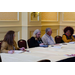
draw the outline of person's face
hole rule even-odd
[[[70,36],[71,34],[70,30],[69,29],[66,33],[67,36]]]
[[[47,33],[50,37],[52,33],[52,32],[51,28]]]
[[[36,38],[40,38],[41,32],[39,32],[36,34]]]

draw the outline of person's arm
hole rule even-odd
[[[72,41],[70,39],[68,40],[64,34],[62,37],[62,40],[67,43]]]
[[[34,37],[31,37],[30,42],[30,47],[38,47],[39,45],[39,44],[35,39]]]
[[[16,50],[19,50],[19,47],[17,47],[16,41],[14,41],[14,45]]]
[[[42,37],[42,40],[45,45],[48,45],[48,43],[46,39],[47,38]]]
[[[8,53],[9,49],[8,51],[7,49],[8,46],[6,42],[2,42],[1,48],[1,52],[4,53]]]
[[[72,35],[72,41],[75,41],[75,39]]]
[[[52,39],[54,44],[56,44],[54,38],[51,36]]]

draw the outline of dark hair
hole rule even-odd
[[[69,26],[64,29],[64,33],[66,33],[69,29],[70,31],[72,36],[73,32],[74,34],[74,29],[71,27]]]
[[[7,32],[5,36],[3,41],[6,41],[9,45],[13,45],[14,38],[13,37],[15,32],[11,30]]]

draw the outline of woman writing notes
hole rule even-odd
[[[62,40],[67,43],[70,42],[75,41],[74,36],[73,38],[74,29],[71,27],[67,27],[64,29],[64,33],[62,37]]]
[[[18,48],[16,43],[14,39],[15,39],[15,32],[11,30],[12,31],[8,31],[5,36],[1,46],[1,52],[4,53],[12,53],[10,54],[14,53],[14,50],[19,50],[19,48]],[[25,48],[20,48],[20,50],[25,50]]]
[[[38,29],[36,29],[33,33],[33,35],[30,39],[30,48],[35,47],[47,47],[47,45],[44,45],[43,42],[40,37],[41,35],[41,31]]]

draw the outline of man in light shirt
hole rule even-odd
[[[45,45],[54,45],[55,43],[55,42],[52,36],[51,37],[52,32],[51,28],[46,28],[45,32],[47,32],[42,36],[42,40]]]

